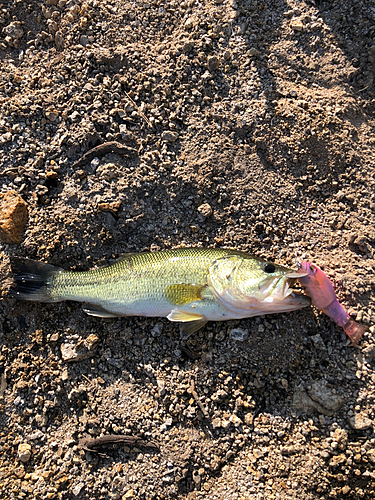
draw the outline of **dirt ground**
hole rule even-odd
[[[373,0],[208,0],[136,0],[2,0],[0,7],[0,193],[15,191],[25,200],[29,220],[16,243],[1,243],[0,360],[0,496],[4,499],[115,499],[310,500],[375,498],[375,274],[375,148],[375,5]],[[357,349],[351,346],[343,331],[313,307],[296,312],[208,325],[182,344],[176,325],[160,318],[103,319],[85,316],[79,303],[42,304],[21,302],[7,296],[10,255],[20,255],[74,270],[86,270],[127,252],[173,248],[181,246],[232,247],[293,267],[302,257],[322,267],[332,280],[341,303],[355,318],[371,327]],[[158,448],[118,445],[99,454],[81,449],[80,439],[110,434],[138,435]],[[83,359],[65,362],[66,353],[83,348]]]

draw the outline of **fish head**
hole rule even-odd
[[[301,308],[310,304],[310,299],[306,296],[294,294],[291,286],[302,273],[253,257],[244,257],[240,255],[230,255],[216,260],[209,268],[209,285],[217,299],[223,303],[226,307],[232,310],[254,310],[255,314],[262,314],[282,312]]]

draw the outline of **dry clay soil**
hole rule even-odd
[[[27,204],[29,219],[19,243],[1,245],[0,358],[0,496],[4,499],[295,499],[375,499],[375,358],[374,219],[375,203],[374,152],[375,136],[375,3],[371,0],[236,0],[196,1],[2,0],[0,7],[0,180],[2,193],[16,190]],[[237,248],[291,267],[302,257],[321,266],[330,277],[342,304],[356,318],[371,327],[357,348],[351,346],[343,331],[313,307],[291,313],[208,325],[183,343],[175,324],[159,318],[103,319],[85,316],[79,303],[40,304],[21,302],[7,296],[10,255],[20,255],[76,270],[86,270],[126,253],[197,245]],[[99,454],[80,448],[80,439],[110,434],[137,435],[157,448],[118,445]],[[115,141],[123,146],[116,150],[110,144],[77,162],[94,147]]]

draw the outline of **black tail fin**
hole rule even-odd
[[[43,302],[54,302],[56,299],[51,298],[53,276],[63,270],[57,267],[37,261],[24,258],[15,257],[11,257],[11,267],[14,278],[14,285],[9,291],[10,295],[19,299]]]

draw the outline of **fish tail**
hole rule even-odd
[[[45,263],[24,258],[15,257],[11,257],[11,269],[13,274],[14,282],[13,287],[9,290],[9,294],[16,298],[24,300],[44,302],[56,302],[63,299],[53,294],[53,284],[55,276],[60,273],[63,269]]]

